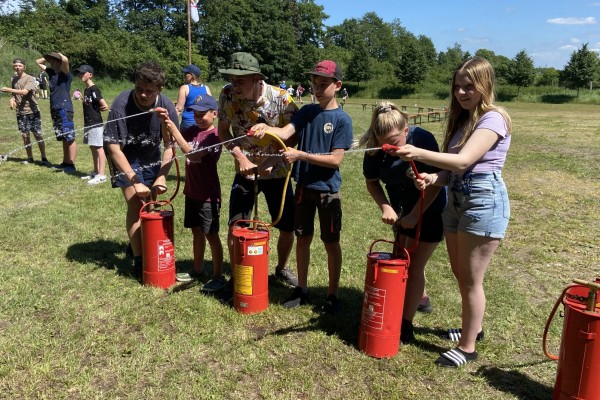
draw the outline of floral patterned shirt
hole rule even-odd
[[[290,167],[278,153],[282,148],[280,143],[266,136],[259,140],[252,137],[246,137],[246,132],[253,126],[259,123],[265,123],[271,126],[282,127],[288,124],[298,109],[291,96],[283,89],[262,82],[263,91],[259,99],[255,101],[239,98],[230,84],[226,85],[221,92],[219,99],[219,107],[218,116],[220,121],[225,121],[230,123],[232,135],[236,137],[244,136],[244,138],[234,142],[245,152],[248,159],[256,165],[260,165],[268,159],[270,154],[277,154],[278,160],[273,166],[271,174],[260,178],[262,179],[277,178],[285,177]],[[236,162],[236,171],[240,170]]]

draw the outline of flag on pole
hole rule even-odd
[[[197,7],[198,5],[198,0],[190,0],[190,10],[191,18],[193,21],[194,22],[198,22],[199,20],[199,16]]]

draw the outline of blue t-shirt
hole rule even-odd
[[[70,112],[73,112],[73,106],[70,93],[71,84],[73,77],[71,73],[66,74],[60,71],[58,73],[51,68],[45,68],[49,78],[50,104],[51,109],[63,109]]]
[[[308,153],[328,153],[335,149],[350,149],[353,139],[352,122],[350,116],[339,107],[332,110],[324,110],[317,104],[311,104],[303,107],[296,113],[291,122],[294,126],[298,139],[298,149]],[[292,173],[297,183],[310,189],[334,193],[340,190],[342,179],[339,169],[324,167],[302,161],[295,161]]]
[[[409,213],[420,198],[420,192],[414,185],[410,163],[399,158],[392,156],[379,149],[376,154],[372,155],[366,153],[363,160],[363,174],[366,179],[379,179],[384,183],[389,198],[390,204],[396,212]],[[432,151],[440,151],[434,136],[429,132],[419,127],[410,126],[406,144]],[[424,214],[440,214],[444,209],[446,202],[446,190],[444,186],[434,201],[426,210]],[[418,172],[434,173],[440,171],[439,168],[415,161]]]
[[[188,84],[188,92],[181,117],[181,124],[182,130],[195,124],[194,115],[194,111],[187,111],[187,108],[194,104],[195,99],[200,95],[204,95],[208,93],[205,85],[201,85],[199,86]]]

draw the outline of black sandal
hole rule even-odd
[[[477,359],[478,355],[476,351],[469,353],[466,352],[457,347],[441,354],[439,358],[435,362],[435,364],[445,367],[456,368],[465,365],[469,362]]]

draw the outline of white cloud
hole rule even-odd
[[[459,28],[458,27],[457,32],[464,32],[468,30],[465,28]]]
[[[490,42],[489,38],[483,37],[467,37],[463,38],[463,40],[465,43],[472,44],[479,44],[488,43]]]
[[[576,38],[571,38],[570,41],[571,43],[576,44],[580,43],[581,42],[580,39]]]
[[[559,18],[547,19],[546,22],[551,24],[568,25],[584,25],[597,24],[596,18],[592,17],[579,18],[571,17],[565,18]]]
[[[577,46],[571,45],[564,45],[559,47],[559,50],[574,50],[578,48]]]

